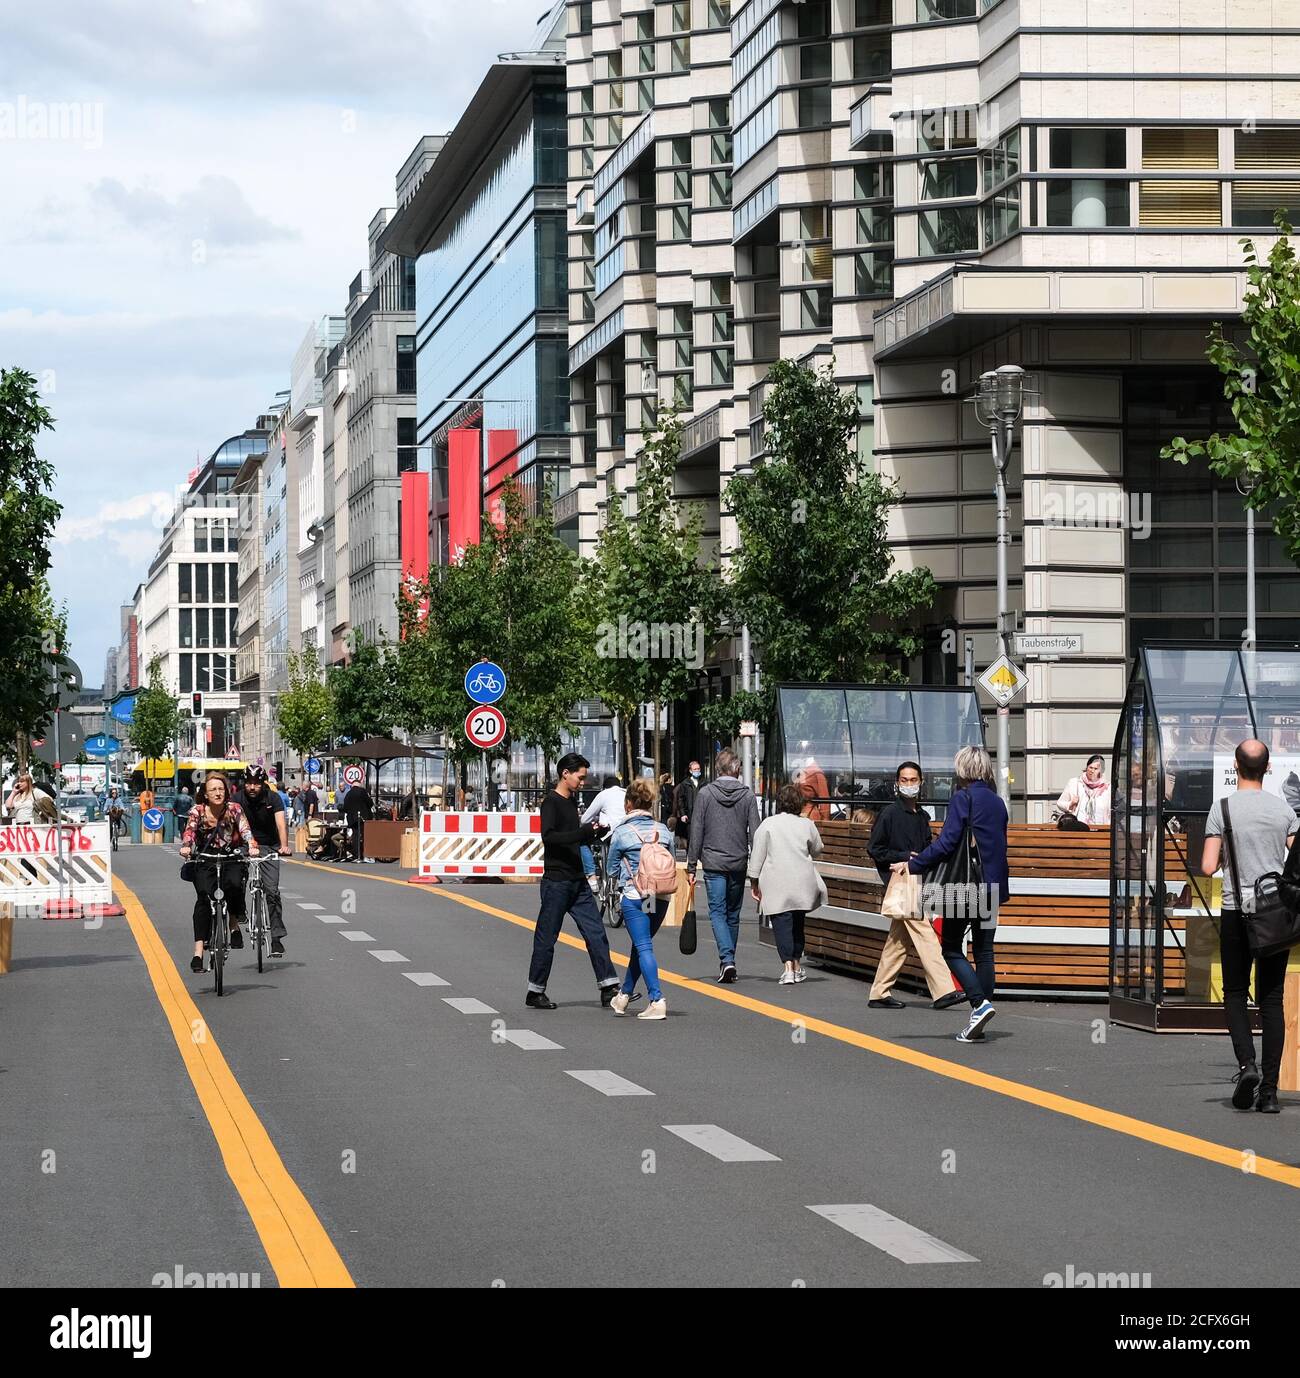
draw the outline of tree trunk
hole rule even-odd
[[[447,736],[444,732],[444,749],[442,775],[442,785],[440,806],[443,811],[447,811],[447,794],[449,779],[449,767],[450,761],[449,752],[450,748],[446,740]]]
[[[624,752],[624,785],[629,784],[634,774],[634,758],[632,748],[632,737],[631,722],[634,708],[632,712],[624,713],[623,718]]]

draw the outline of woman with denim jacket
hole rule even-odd
[[[666,1003],[660,986],[652,942],[667,913],[671,897],[654,895],[641,896],[635,884],[642,846],[656,840],[673,856],[674,838],[668,827],[655,821],[651,811],[656,802],[656,785],[650,778],[636,778],[628,787],[625,798],[627,817],[611,832],[607,861],[607,874],[621,876],[624,882],[620,903],[622,916],[633,945],[630,961],[622,986],[609,1005],[615,1015],[624,1015],[633,997],[638,979],[644,975],[650,1003],[637,1017],[644,1020],[666,1019]]]

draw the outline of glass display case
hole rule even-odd
[[[1259,646],[1249,651],[1234,643],[1147,642],[1137,653],[1115,741],[1110,880],[1110,1013],[1115,1022],[1158,1031],[1224,1031],[1219,943],[1220,879],[1201,875],[1200,864],[1207,815],[1214,801],[1236,789],[1234,750],[1240,741],[1254,736],[1269,746],[1271,760],[1264,786],[1300,811],[1300,646]]]
[[[893,798],[895,773],[901,761],[918,761],[923,773],[922,802],[941,818],[953,788],[953,759],[960,747],[984,744],[983,725],[974,688],[791,683],[777,686],[775,719],[766,743],[764,793],[770,801],[784,783],[797,782],[825,817],[852,818],[873,811]]]

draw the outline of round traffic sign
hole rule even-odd
[[[364,778],[364,772],[361,766],[353,764],[345,767],[343,771],[343,778],[346,783],[350,785],[356,785],[361,784]]]
[[[471,711],[467,716],[465,722],[465,731],[470,744],[482,750],[490,749],[500,743],[506,735],[507,727],[505,717],[496,707],[480,706]]]
[[[321,773],[321,763],[319,759],[313,756],[306,759],[304,763],[305,769],[310,776]]]
[[[490,661],[485,660],[472,666],[466,671],[464,685],[467,694],[476,704],[489,705],[498,702],[505,693],[507,683],[505,674],[501,667]]]
[[[147,809],[142,816],[143,825],[149,831],[160,831],[164,825],[164,815],[162,810],[156,807]]]

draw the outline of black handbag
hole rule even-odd
[[[697,947],[697,919],[695,905],[695,886],[693,882],[689,884],[688,906],[683,914],[679,937],[679,950],[682,955],[693,955]]]
[[[948,921],[969,923],[983,915],[982,899],[985,889],[984,869],[971,824],[968,819],[958,844],[952,853],[937,864],[925,877],[922,891],[924,912],[936,914]]]
[[[182,861],[180,869],[180,879],[184,882],[191,883],[196,879],[197,873],[197,867],[196,863],[190,860]]]
[[[1244,892],[1236,855],[1228,799],[1222,800],[1222,812],[1235,891],[1252,954],[1257,957],[1276,955],[1300,944],[1300,888],[1297,884],[1290,855],[1283,873],[1271,872],[1258,878],[1251,891]]]

